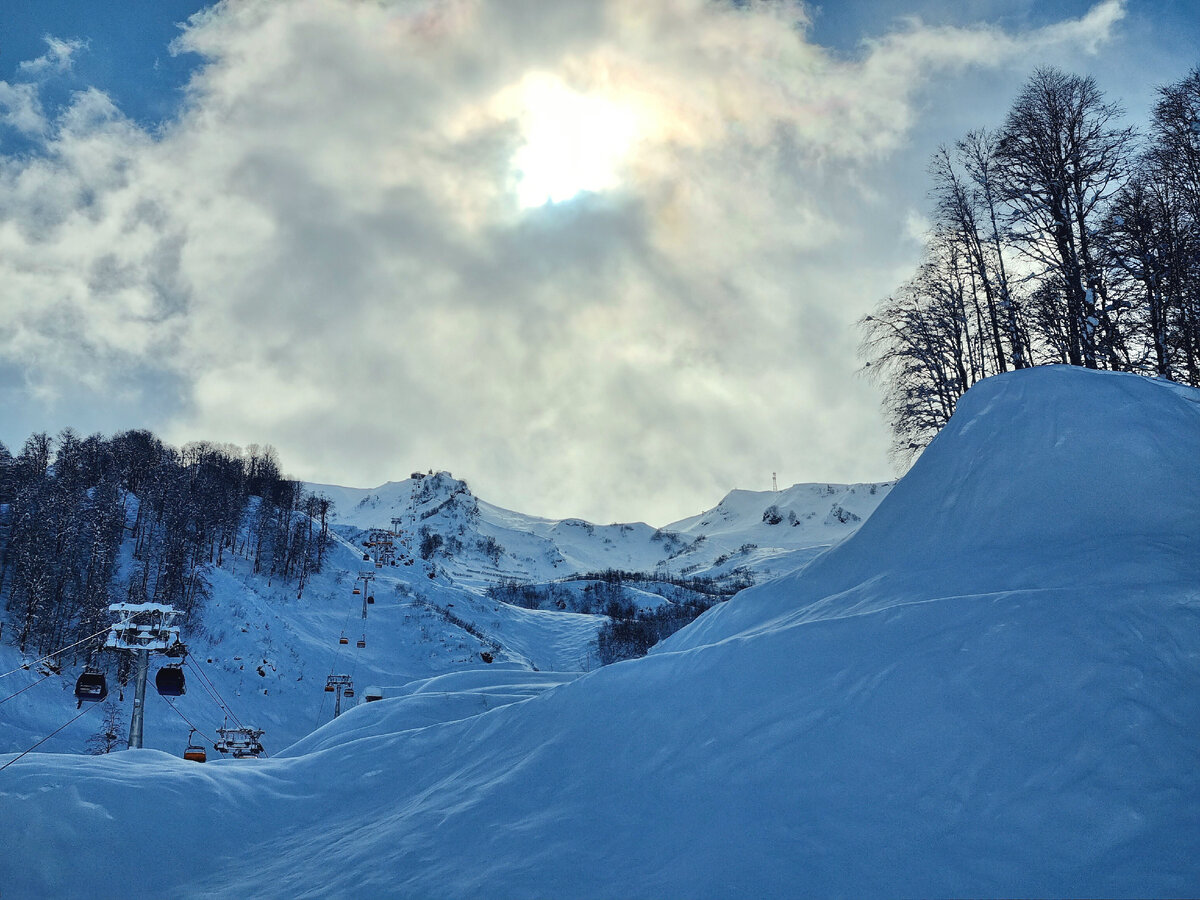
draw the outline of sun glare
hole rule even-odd
[[[617,187],[621,164],[634,140],[636,129],[635,114],[630,110],[602,97],[590,96],[574,91],[554,76],[536,76],[523,81],[521,94],[525,142],[512,161],[518,202],[523,209],[566,201],[583,192],[600,192]]]

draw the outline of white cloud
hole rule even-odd
[[[9,126],[25,136],[39,135],[45,132],[47,125],[36,86],[32,84],[24,83],[11,84],[0,80],[0,125]]]
[[[122,117],[100,91],[84,92],[54,125],[45,156],[0,162],[0,330],[3,362],[22,366],[43,403],[77,390],[155,393],[155,378],[186,392],[162,427],[170,438],[275,442],[289,470],[315,480],[369,484],[430,467],[452,468],[493,501],[544,514],[664,521],[696,511],[732,486],[764,488],[772,470],[785,480],[885,478],[883,435],[871,389],[855,377],[853,321],[892,285],[869,249],[904,229],[904,211],[888,212],[864,187],[878,162],[908,139],[920,88],[939,70],[996,63],[981,49],[1001,45],[1007,59],[1050,41],[1089,43],[1116,19],[1110,2],[1074,25],[1014,37],[991,29],[909,28],[872,46],[861,61],[840,60],[809,41],[795,7],[767,2],[738,7],[700,0],[361,2],[354,0],[244,0],[220,5],[193,19],[177,46],[204,55],[179,119],[153,137]],[[579,151],[575,172],[528,171],[527,177],[592,191],[556,205],[525,209],[515,169],[559,165],[527,149],[559,118],[582,110],[610,117],[600,134],[577,122],[559,154]],[[566,105],[547,118],[527,89],[533,77]],[[33,95],[0,96],[0,108],[36,110]]]
[[[22,74],[38,76],[49,73],[61,73],[69,71],[72,67],[75,54],[88,46],[86,41],[77,39],[61,39],[47,34],[43,39],[48,48],[46,53],[32,60],[26,60],[18,63],[18,69]]]

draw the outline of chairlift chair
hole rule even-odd
[[[343,692],[343,696],[347,698],[353,698],[355,694],[353,687],[347,687]]]
[[[96,702],[103,701],[108,695],[105,674],[97,669],[89,667],[78,677],[75,689],[75,695],[80,703],[85,702]]]
[[[155,683],[156,689],[161,696],[174,697],[182,696],[186,691],[184,673],[180,666],[169,665],[160,668],[156,674]]]
[[[335,688],[333,684],[329,684],[327,683],[324,689],[325,692],[335,692]]]
[[[356,587],[352,589],[352,594],[358,596],[356,595],[361,595],[361,590]]]
[[[370,557],[369,553],[364,553],[363,556],[363,561],[369,561]]]
[[[349,642],[347,637],[343,634],[339,639],[339,645],[347,645]]]
[[[366,648],[365,635],[358,640],[356,645],[358,649],[362,649]]]
[[[203,763],[207,760],[206,750],[204,746],[195,742],[193,738],[195,733],[194,727],[189,735],[189,741],[182,757],[186,760]]]

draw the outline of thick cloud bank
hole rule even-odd
[[[1087,51],[1105,42],[1123,15],[1122,2],[1104,1],[1080,18],[1015,35],[992,27],[938,28],[912,23],[847,60],[811,42],[802,6],[686,0],[364,2],[360,0],[243,0],[220,3],[188,22],[174,49],[201,57],[179,116],[151,133],[128,120],[101,89],[80,91],[65,110],[46,111],[39,98],[39,81],[68,70],[84,43],[57,40],[0,90],[0,123],[33,149],[0,157],[0,396],[31,425],[111,428],[152,425],[177,442],[196,438],[274,443],[297,477],[369,485],[432,466],[470,478],[497,502],[548,514],[664,521],[693,512],[732,486],[765,488],[771,470],[790,480],[886,478],[883,437],[870,387],[855,378],[853,321],[896,279],[870,247],[895,240],[899,211],[882,209],[869,184],[876,166],[904,143],[919,112],[916,99],[927,82],[970,67],[1016,64],[1061,47]]]

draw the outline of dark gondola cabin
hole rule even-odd
[[[368,595],[367,598],[367,603],[369,604],[373,604],[375,603],[375,599],[373,595]]]
[[[181,666],[165,666],[156,672],[155,685],[156,689],[161,696],[174,697],[182,696],[186,691],[184,675]]]
[[[88,670],[79,676],[75,688],[75,695],[80,702],[94,702],[103,701],[108,695],[105,675],[101,672]]]

